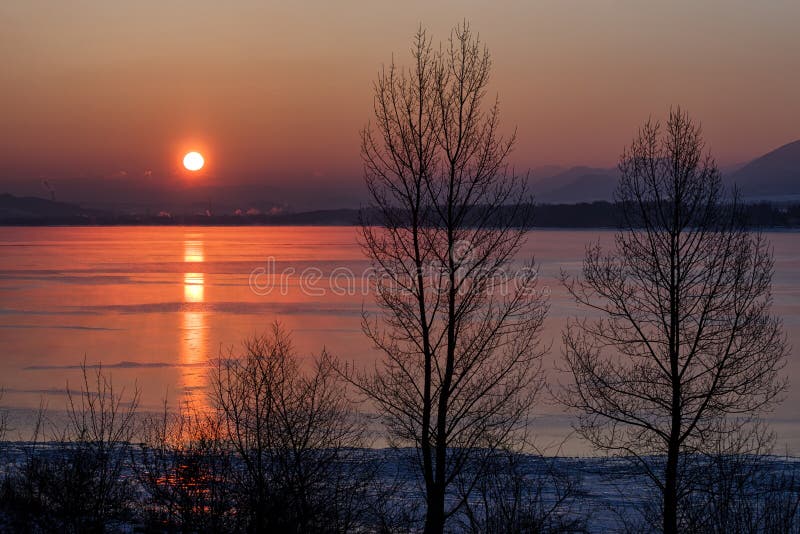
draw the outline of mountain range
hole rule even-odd
[[[745,201],[755,201],[768,200],[772,201],[793,200],[800,198],[800,139],[782,146],[747,163],[723,170],[723,179],[726,186],[731,187],[736,185]],[[596,168],[579,166],[566,169],[552,166],[534,169],[532,178],[529,184],[537,202],[546,204],[603,201],[611,201],[620,174],[617,169]]]

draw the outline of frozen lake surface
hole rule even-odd
[[[101,362],[121,388],[141,387],[143,409],[157,409],[165,395],[172,402],[188,398],[202,404],[207,362],[255,333],[263,332],[277,318],[293,333],[298,352],[308,358],[325,349],[358,365],[369,365],[378,357],[360,328],[361,311],[374,308],[363,277],[369,266],[356,242],[356,227],[4,227],[0,229],[0,386],[5,391],[1,404],[9,408],[19,438],[26,439],[25,422],[43,399],[52,410],[63,408],[65,386],[77,387],[82,360],[93,366]],[[553,344],[544,366],[551,384],[568,378],[555,370],[561,355],[561,330],[566,318],[579,313],[556,279],[561,268],[577,272],[587,243],[596,240],[609,244],[614,233],[604,230],[532,230],[520,258],[534,256],[541,267],[540,285],[551,293],[551,306],[542,341]],[[774,312],[782,317],[791,345],[800,348],[800,233],[772,232],[767,235],[775,249]],[[779,451],[800,454],[800,364],[795,350],[785,368],[791,383],[786,399],[768,418],[777,435]],[[550,402],[540,402],[534,429],[540,449],[571,455],[591,454],[590,450],[570,433],[570,417]],[[264,287],[264,272],[286,275],[274,288]]]

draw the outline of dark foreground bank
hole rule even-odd
[[[277,451],[266,453],[262,459],[271,474],[266,488],[254,488],[245,459],[223,444],[200,440],[190,447],[180,448],[163,443],[128,443],[104,446],[99,443],[56,443],[4,442],[0,446],[4,468],[0,496],[0,528],[5,531],[116,532],[245,532],[254,530],[253,491],[265,491],[261,512],[272,517],[267,526],[272,532],[414,532],[423,520],[424,500],[413,464],[417,459],[414,449],[376,449],[322,450],[286,461],[288,457]],[[595,532],[647,530],[649,521],[658,514],[658,496],[649,486],[647,477],[626,458],[569,458],[507,453],[496,456],[477,487],[456,489],[447,499],[456,500],[469,493],[464,506],[449,523],[458,532]],[[688,468],[704,470],[707,484],[687,502],[683,512],[696,526],[695,532],[796,532],[800,524],[800,462],[796,458],[744,455],[712,458],[704,457]],[[649,464],[658,469],[661,458],[650,458]]]

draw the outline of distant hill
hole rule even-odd
[[[531,187],[537,203],[569,203],[603,201],[608,201],[612,200],[614,190],[617,184],[619,174],[616,169],[595,168],[582,166],[577,166],[534,182]]]
[[[800,195],[800,139],[782,146],[752,161],[730,175],[726,181],[739,187],[743,197],[747,199],[776,199],[783,197]]]
[[[531,183],[536,183],[540,181],[551,177],[561,173],[568,169],[559,165],[545,165],[536,167],[531,170]]]
[[[75,217],[92,217],[100,214],[103,212],[83,208],[76,204],[54,201],[36,197],[19,197],[6,193],[0,195],[0,220],[18,220]]]

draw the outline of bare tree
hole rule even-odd
[[[417,32],[412,49],[413,66],[407,70],[392,64],[381,71],[374,85],[375,123],[362,131],[362,154],[367,185],[373,205],[362,213],[362,245],[376,272],[374,292],[382,313],[379,317],[364,316],[363,330],[384,356],[382,365],[374,370],[348,376],[377,407],[395,445],[414,445],[426,498],[425,532],[442,532],[447,519],[464,504],[461,498],[446,506],[448,490],[457,478],[467,473],[464,467],[489,451],[503,447],[523,426],[539,386],[539,361],[543,351],[537,339],[547,307],[544,295],[535,289],[536,273],[532,261],[512,277],[508,269],[524,239],[530,212],[524,177],[515,175],[507,162],[515,137],[503,138],[499,132],[499,104],[483,105],[492,64],[487,50],[466,23],[453,29],[448,42],[435,51],[424,28]],[[474,469],[466,485],[473,485],[482,472]]]
[[[170,412],[165,400],[163,413],[143,418],[141,435],[142,441],[134,454],[133,464],[139,482],[146,493],[143,521],[148,529],[163,531],[197,532],[205,530],[216,532],[241,530],[231,492],[232,456],[221,434],[218,420],[211,414],[201,413],[186,404],[177,412]]]
[[[623,220],[612,251],[604,252],[599,243],[588,246],[581,278],[562,277],[574,300],[594,312],[596,318],[571,320],[564,335],[566,361],[574,382],[560,395],[563,401],[580,412],[578,431],[599,449],[637,458],[661,493],[663,532],[678,532],[678,502],[690,491],[692,454],[713,449],[719,440],[741,431],[748,418],[737,417],[770,408],[786,385],[779,375],[788,351],[779,320],[770,315],[773,262],[770,248],[762,234],[748,232],[735,194],[726,201],[719,172],[704,147],[701,131],[682,110],[672,110],[664,130],[658,122],[648,121],[620,159],[621,177],[616,196]],[[664,455],[663,466],[643,459],[647,455]]]
[[[681,524],[687,532],[722,534],[732,532],[796,532],[800,526],[800,485],[797,469],[783,459],[771,454],[774,436],[760,423],[751,426],[747,431],[728,436],[717,444],[717,449],[700,457],[693,467],[698,471],[692,493],[680,503]]]
[[[459,516],[461,531],[474,533],[537,534],[566,532],[578,533],[587,531],[588,514],[584,503],[579,500],[582,493],[579,477],[559,465],[559,459],[519,453],[515,451],[500,451],[492,457],[491,467],[467,497],[463,513]]]
[[[116,390],[110,377],[99,365],[93,373],[83,362],[80,391],[74,394],[67,383],[67,422],[64,428],[56,428],[50,443],[38,443],[45,421],[44,406],[40,410],[35,432],[34,442],[26,452],[24,463],[6,478],[3,500],[23,527],[48,531],[71,532],[103,532],[131,518],[133,514],[134,487],[130,478],[125,474],[129,467],[131,441],[135,431],[135,415],[139,400],[138,387],[128,396],[124,389]]]
[[[232,449],[241,469],[234,469],[232,481],[238,500],[237,511],[249,519],[248,530],[292,532],[342,532],[351,529],[361,518],[359,514],[365,509],[369,470],[359,460],[359,448],[364,446],[364,429],[348,402],[339,376],[325,351],[309,372],[303,372],[287,333],[276,323],[270,335],[256,337],[246,342],[244,356],[220,359],[211,376],[211,398],[220,418],[222,435]]]

